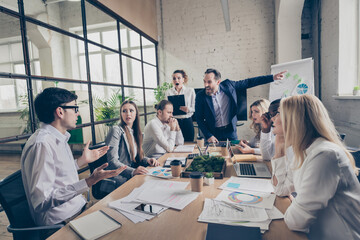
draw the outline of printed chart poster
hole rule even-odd
[[[270,102],[277,99],[281,98],[295,95],[308,94],[314,94],[314,64],[312,58],[309,58],[300,60],[286,63],[274,65],[271,66],[271,73],[274,74],[287,70],[287,71],[283,80],[272,82],[270,85],[269,100]]]

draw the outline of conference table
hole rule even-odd
[[[210,186],[204,186],[202,192],[197,199],[192,202],[181,211],[169,209],[149,221],[135,224],[120,213],[108,207],[108,203],[117,200],[126,196],[135,188],[140,186],[146,181],[153,179],[158,179],[151,176],[141,175],[137,175],[118,188],[80,215],[79,218],[97,210],[102,210],[122,224],[122,227],[104,236],[99,239],[154,239],[158,240],[165,239],[181,240],[188,239],[200,240],[205,239],[208,224],[196,221],[202,211],[205,198],[215,198],[221,191],[218,187],[232,176],[236,176],[231,159],[226,157],[226,166],[225,177],[222,179],[215,179],[215,183]],[[294,240],[301,239],[308,239],[304,233],[290,231],[283,220],[273,220],[270,225],[268,230],[263,235],[263,239],[275,239],[273,240],[290,239]],[[69,240],[82,239],[67,225],[52,235],[49,239]],[[276,197],[275,206],[284,214],[291,202],[289,198],[285,197]],[[158,159],[162,166],[168,157],[184,157],[189,153],[167,153]],[[179,178],[171,180],[176,181],[189,182],[190,178]],[[211,150],[220,152],[220,147]],[[271,163],[267,162],[268,167],[271,169]],[[188,161],[187,166],[192,162]],[[187,188],[190,189],[190,183]]]

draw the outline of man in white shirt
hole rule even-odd
[[[90,141],[86,144],[82,156],[75,161],[68,143],[70,136],[67,130],[75,128],[79,114],[76,102],[77,96],[69,91],[61,88],[47,88],[37,96],[34,102],[36,114],[42,123],[41,128],[36,131],[28,140],[23,150],[21,158],[21,165],[22,177],[27,198],[32,216],[36,224],[41,225],[48,225],[57,224],[70,219],[85,209],[86,202],[84,198],[81,194],[86,191],[91,186],[103,179],[115,176],[122,172],[126,167],[108,171],[102,170],[107,167],[107,163],[98,168],[87,178],[79,181],[77,170],[82,166],[96,160],[105,154],[108,150],[108,146],[93,150],[88,149]]]
[[[157,116],[149,122],[146,126],[144,130],[144,136],[143,147],[144,153],[147,157],[151,157],[157,154],[162,154],[168,152],[172,152],[175,146],[184,144],[184,139],[178,123],[176,119],[172,116],[173,110],[173,106],[170,102],[166,100],[162,100],[156,107],[157,111]]]

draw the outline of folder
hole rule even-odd
[[[80,218],[73,220],[69,222],[69,226],[78,234],[84,239],[89,240],[93,240],[98,238],[123,226],[118,222],[102,211],[101,211],[96,211]]]
[[[184,115],[187,113],[181,110],[180,111],[180,106],[185,106],[185,102],[184,95],[174,95],[172,96],[168,96],[168,100],[173,104],[173,114],[174,116],[179,115]]]

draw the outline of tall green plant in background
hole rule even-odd
[[[26,123],[25,127],[22,133],[23,134],[32,133],[31,128],[31,122],[29,114],[29,110],[28,97],[26,93],[25,95],[23,95],[19,96],[19,102],[21,107],[25,107],[22,109],[17,111],[20,113],[20,119],[24,120]],[[35,119],[36,129],[37,129],[39,125],[39,121],[36,115],[35,114]]]
[[[154,92],[155,98],[158,104],[161,100],[165,99],[165,94],[166,90],[171,89],[173,85],[170,83],[165,82],[161,85],[160,85],[154,89]]]
[[[101,121],[110,119],[119,118],[120,116],[120,106],[123,101],[121,93],[120,95],[120,90],[114,92],[109,98],[105,99],[99,98],[101,97],[96,97],[94,98],[95,112],[96,121]],[[109,128],[117,124],[117,121],[112,121],[114,122],[108,122],[104,124]],[[123,99],[126,100],[134,100],[134,98],[130,96],[128,96]]]

